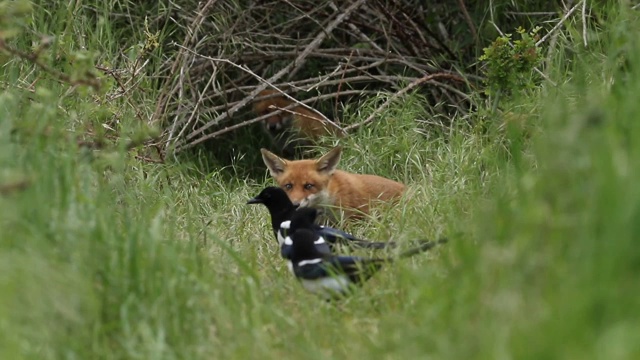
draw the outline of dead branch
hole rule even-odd
[[[327,27],[320,31],[320,32],[316,37],[304,50],[296,60],[295,64],[292,68],[289,77],[294,76],[300,69],[304,65],[304,61],[308,55],[320,45],[328,35],[354,11],[360,7],[367,0],[357,0],[335,18]]]
[[[458,0],[458,5],[460,8],[464,16],[465,21],[466,21],[472,36],[473,36],[474,40],[476,46],[479,46],[480,43],[478,35],[475,26],[471,17],[464,2],[464,0]]]
[[[558,22],[553,28],[538,41],[537,41],[535,45],[539,46],[545,42],[554,32],[558,30],[571,15],[575,10],[577,10],[580,5],[587,0],[582,0],[577,4],[570,9]]]
[[[183,42],[183,47],[187,47],[195,37],[197,37],[199,30],[210,6],[217,2],[217,0],[208,0],[198,12],[198,16],[194,19],[190,28],[191,30],[185,38]],[[158,102],[154,113],[151,120],[152,124],[159,120],[162,114],[166,109],[167,103],[173,92],[173,86],[165,86],[163,90],[172,90],[169,92],[163,91],[160,93]],[[175,73],[179,65],[183,63],[184,54],[179,51],[173,62],[169,73],[171,74]],[[171,81],[173,84],[173,77]]]
[[[293,102],[291,107],[276,109],[275,114],[294,111],[292,107],[303,106],[315,112],[308,104],[315,101],[331,99],[334,115],[340,110],[340,103],[355,96],[368,96],[384,91],[400,92],[408,84],[430,84],[422,90],[430,102],[426,105],[446,116],[452,106],[464,112],[472,102],[467,92],[480,77],[458,71],[454,54],[446,45],[447,41],[438,38],[438,27],[426,24],[409,0],[389,0],[370,2],[363,0],[352,0],[346,6],[331,0],[319,2],[308,0],[277,2],[262,2],[245,10],[223,0],[218,2],[239,12],[230,14],[224,33],[208,18],[200,17],[206,7],[197,14],[178,12],[175,22],[186,24],[182,45],[173,43],[178,55],[167,62],[166,70],[168,77],[153,119],[162,116],[165,120],[162,147],[177,153],[263,120],[248,110],[258,93],[267,88],[274,89]],[[326,118],[323,113],[326,104],[319,103],[326,121],[338,129],[362,126]],[[292,91],[302,92],[300,101]],[[275,14],[283,21],[272,21]],[[466,21],[462,15],[456,21]]]
[[[358,128],[373,121],[376,116],[391,104],[394,100],[403,95],[412,89],[428,81],[433,80],[439,78],[444,79],[457,80],[461,80],[460,78],[450,74],[431,74],[423,77],[411,83],[407,86],[391,96],[385,102],[372,112],[372,114],[364,120],[358,123],[346,127],[343,129],[347,132]]]

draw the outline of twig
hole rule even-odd
[[[521,12],[507,11],[504,13],[509,15],[528,16],[551,16],[556,14],[556,12]]]
[[[585,0],[583,0],[571,8],[555,26],[544,36],[534,45],[539,46],[546,41],[548,37],[560,28],[563,24],[569,17]]]
[[[302,90],[307,92],[312,91],[325,84],[326,81],[337,74],[340,73],[344,74],[344,70],[340,71],[343,65],[339,64],[338,65],[334,71],[321,77],[318,82],[314,84],[307,89],[306,90],[299,87],[295,85],[295,82],[289,82],[286,84],[297,89],[298,90]],[[308,79],[306,80],[310,80],[312,79]]]
[[[373,48],[381,52],[385,51],[377,44],[365,34],[354,24],[350,22],[347,25],[354,33]],[[340,10],[338,8],[332,0],[328,3],[332,10],[336,11]]]
[[[340,95],[339,95],[342,90],[342,85],[344,84],[345,72],[343,72],[341,78],[340,77],[340,82],[338,85],[337,91],[336,100],[338,99]],[[337,113],[338,107],[338,101],[336,101],[335,104],[334,109],[334,113]],[[351,60],[351,56],[347,59],[347,64],[346,62],[345,66],[349,66]]]
[[[111,76],[116,82],[122,91],[121,94],[125,99],[128,105],[133,109],[135,113],[137,118],[141,121],[145,121],[143,115],[138,106],[134,105],[130,97],[126,95],[130,89],[127,89],[124,84],[114,70],[102,66],[96,65],[95,68]],[[132,73],[132,77],[134,76]]]
[[[434,35],[432,31],[427,27],[423,25],[424,31],[431,36],[452,59],[454,59],[457,57],[454,53],[441,39]],[[402,3],[401,3],[396,0],[392,0],[398,8],[402,9],[403,13],[406,15],[407,11],[411,13],[411,9],[405,9]],[[418,27],[413,20],[409,17],[408,18],[410,23],[416,27]],[[428,47],[429,44],[423,39],[423,44]],[[411,38],[410,41],[414,41]],[[420,34],[421,38],[423,36]],[[399,23],[402,24],[402,22]]]
[[[167,85],[163,87],[163,91],[160,93],[158,102],[156,106],[156,109],[151,119],[150,123],[154,123],[160,118],[161,114],[165,111],[168,100],[173,92],[173,88],[171,92],[165,92],[166,88],[172,87],[168,85],[174,81],[173,75],[176,71],[184,56],[184,52],[179,52],[176,56],[169,73],[171,80],[169,80]],[[194,20],[183,42],[183,47],[186,47],[192,40],[196,36],[209,7],[214,4],[218,0],[208,0],[207,2],[198,13],[197,17]]]
[[[172,94],[178,91],[178,100],[177,98],[178,106],[178,112],[183,108],[183,103],[182,99],[184,94],[184,89],[183,85],[185,81],[185,63],[180,68],[180,72],[178,76],[178,82],[176,83],[176,87],[172,90]],[[180,117],[177,114],[170,128],[169,132],[165,146],[165,152],[168,152],[173,136],[177,128],[178,124],[183,122],[177,119]],[[192,118],[190,116],[183,128],[186,129],[190,122]],[[195,110],[192,114],[196,114]],[[198,104],[194,107],[197,108]]]
[[[345,69],[341,72],[332,72],[319,79],[315,77],[293,81],[283,82],[280,83],[276,82],[272,83],[273,86],[278,87],[291,86],[306,91],[312,90],[321,85],[333,85],[337,84],[343,80],[327,80],[333,76],[340,76],[354,72],[367,73],[366,70],[376,68],[384,63],[398,63],[413,68],[410,64],[394,59],[377,59],[376,62],[362,66]],[[248,86],[233,87],[227,90],[223,90],[209,97],[205,98],[207,100],[219,96],[225,96],[233,92],[240,90],[249,90],[255,88],[255,85],[246,85]],[[408,78],[401,75],[384,75],[375,78],[387,82],[392,82],[394,78],[403,80]],[[351,78],[344,78],[344,82],[354,80],[354,81],[373,80],[371,75],[367,76],[358,76]],[[413,69],[423,74],[426,70],[434,72],[436,70],[420,69]],[[479,78],[466,74],[465,77],[479,80]],[[313,84],[306,89],[304,86],[308,84]],[[440,72],[447,72],[446,70]]]
[[[464,3],[464,0],[458,0],[458,4],[461,10],[473,37],[475,42],[476,47],[479,47],[480,42],[479,39],[476,29],[472,20]]]
[[[544,60],[545,65],[544,67],[545,71],[545,75],[548,75],[552,68],[550,65],[552,60],[553,55],[556,53],[555,50],[558,38],[560,34],[556,32],[551,38],[547,47],[547,54]]]
[[[196,101],[194,108],[190,110],[191,115],[187,120],[182,128],[176,137],[176,141],[178,141],[186,130],[192,120],[196,118],[196,115],[202,102],[202,99],[208,88],[213,82],[215,78],[215,74],[212,74],[209,80],[199,95],[199,100]],[[165,150],[166,151],[168,150],[171,143],[172,137],[175,130],[179,122],[175,121],[172,125],[170,133],[166,143]]]
[[[335,28],[341,23],[354,11],[364,3],[367,1],[365,0],[357,0],[352,4],[344,10],[344,12],[340,14],[324,29],[317,35],[314,39],[303,51],[298,57],[294,63],[295,65],[288,74],[289,78],[293,77],[300,69],[304,64],[304,59],[315,49],[321,44],[328,35],[332,33]]]
[[[207,135],[204,140],[212,139],[243,127],[249,126],[272,116],[288,110],[288,109],[296,106],[296,104],[292,104],[284,108],[280,108],[270,113],[229,126]],[[375,91],[357,90],[350,90],[348,91],[344,91],[340,93],[341,96],[367,93],[372,94],[376,93]],[[336,97],[337,93],[329,93],[305,100],[304,101],[305,103],[326,98]],[[262,99],[279,95],[275,94],[262,97],[255,99]],[[181,147],[176,148],[176,152],[180,152],[186,148]],[[343,132],[346,134],[345,129],[339,129]]]
[[[452,54],[439,35],[433,32],[434,25],[426,26],[415,9],[407,6],[410,2],[405,0],[392,0],[385,10],[381,2],[367,2],[363,0],[352,0],[343,3],[331,0],[322,7],[308,1],[298,2],[291,0],[261,3],[255,8],[241,13],[229,12],[229,26],[224,33],[217,33],[218,24],[201,16],[214,10],[210,0],[200,2],[201,12],[177,11],[172,20],[188,34],[181,45],[176,44],[172,51],[180,56],[166,61],[162,68],[171,72],[165,82],[160,99],[152,118],[166,124],[161,145],[175,153],[243,126],[247,126],[261,120],[257,118],[238,124],[238,114],[248,109],[260,91],[269,88],[282,89],[286,87],[307,91],[319,89],[323,94],[341,100],[344,90],[385,88],[393,94],[405,86],[430,74],[447,73],[460,77],[459,72],[443,70],[460,68],[457,56],[469,56],[469,51]],[[428,92],[433,91],[428,103],[451,102],[452,107],[465,107],[470,100],[460,84],[445,80],[441,83],[434,80],[429,80],[421,86]],[[458,11],[454,16],[457,23],[473,20],[468,12]],[[300,74],[315,71],[315,67],[307,69],[312,61],[323,71],[301,80]],[[470,86],[480,78],[464,74],[461,81]],[[312,100],[298,101],[282,93],[284,97],[294,102],[293,106],[303,106]],[[466,31],[477,39],[477,29],[472,22]],[[273,22],[271,14],[278,11],[284,21]],[[332,37],[332,48],[326,49],[328,37]],[[280,113],[291,112],[284,107],[276,110]],[[457,0],[459,4],[466,8],[465,0]],[[395,73],[401,76],[388,76]]]
[[[202,137],[197,140],[197,144],[198,143],[211,139],[215,138],[226,133],[236,130],[236,129],[250,125],[271,117],[274,113],[269,113],[253,119],[249,120],[230,126],[229,126],[217,131]],[[196,144],[190,143],[185,145],[176,147],[175,151],[178,152],[185,150],[194,146]]]
[[[376,116],[383,110],[391,104],[395,99],[421,84],[431,80],[438,79],[440,78],[445,79],[458,80],[457,77],[453,76],[449,74],[438,73],[425,76],[413,82],[404,88],[394,94],[390,97],[381,105],[373,111],[371,115],[361,122],[345,127],[344,131],[348,132],[352,130],[360,127],[373,121]]]
[[[544,73],[536,67],[534,67],[534,71],[535,71],[540,75],[553,86],[557,86],[557,83],[556,83],[548,77],[548,75]]]
[[[586,12],[586,0],[583,0],[582,3],[582,16],[583,34],[583,38],[585,49],[588,45],[587,40],[587,31]]]
[[[212,126],[219,123],[223,119],[233,114],[242,107],[249,103],[258,93],[267,88],[271,83],[284,75],[296,62],[292,62],[270,78],[265,80],[247,68],[236,64],[226,59],[218,59],[204,56],[196,53],[193,50],[187,49],[186,50],[193,53],[198,56],[214,61],[227,63],[246,72],[250,73],[254,77],[262,82],[262,84],[257,86],[246,98],[229,109],[225,112],[203,126],[187,135],[186,140],[188,141]],[[315,110],[306,105],[299,102],[294,98],[274,87],[274,89],[278,91],[283,95],[294,102],[299,104],[308,109],[315,112]],[[181,149],[185,149],[191,147],[203,141],[205,141],[201,138],[188,144],[188,147],[183,146]],[[337,126],[337,125],[320,113],[324,120]]]
[[[374,80],[395,85],[402,82],[412,82],[418,80],[418,77],[411,77],[398,75],[374,76],[376,77],[363,75],[327,81],[322,84],[328,86],[337,85],[343,82],[345,83],[354,84],[361,82]],[[336,92],[309,98],[309,99],[301,101],[296,100],[296,103],[304,105],[316,100],[320,100],[338,95],[347,94],[361,94],[366,93],[368,91],[354,90],[352,91],[343,91],[341,94]],[[317,87],[315,84],[309,87],[303,84],[309,83],[317,79],[306,79],[289,83],[271,84],[277,88],[289,85],[303,91],[308,91]],[[449,85],[434,81],[433,84],[437,86],[442,87],[459,95],[468,98],[467,95]],[[205,110],[208,111],[218,111],[226,109],[229,106],[233,106],[244,101],[244,99],[239,101],[212,107]],[[255,86],[248,86],[235,89],[221,91],[220,94],[225,95],[231,92],[248,89],[255,88]],[[458,75],[451,73],[446,73],[459,82],[465,82],[464,78]],[[261,97],[259,99],[266,99],[278,96],[278,94],[274,94]],[[174,112],[170,115],[182,115],[183,113]],[[204,99],[209,100],[214,96]],[[252,100],[258,100],[257,97]],[[190,112],[192,110],[184,110]]]
[[[135,158],[142,161],[153,163],[157,163],[161,164],[165,162],[162,160],[154,159],[146,157],[139,155],[135,155]]]
[[[310,98],[300,101],[300,103],[307,104],[313,102],[330,98],[335,98],[352,95],[375,94],[379,92],[372,90],[345,90],[340,92],[333,92],[320,95],[314,96]],[[232,106],[240,102],[241,100],[238,101],[206,108],[201,108],[200,111],[203,112],[217,112],[225,109],[229,106]],[[263,96],[254,98],[254,102],[255,101],[266,99],[278,96],[281,96],[278,94],[273,94],[271,95]],[[444,84],[439,83],[442,87],[450,88]],[[177,115],[177,113],[172,113],[169,115]],[[270,115],[275,115],[278,114],[274,112]],[[339,123],[335,119],[334,122]],[[179,115],[183,115],[182,113]]]
[[[228,127],[222,129],[198,139],[199,142],[205,141],[235,130],[239,128],[247,126],[283,112],[288,112],[295,113],[288,110],[301,104],[305,106],[307,105],[297,101],[284,108],[279,108],[275,107],[275,111],[269,113]],[[178,146],[175,150],[177,152],[187,149],[193,146],[192,142],[187,144]],[[281,92],[278,94],[272,94],[260,97],[257,99],[266,99],[278,96],[285,93]],[[339,126],[332,122],[329,123],[336,127],[335,128],[346,136],[346,132]],[[312,112],[322,115],[322,114],[315,110]],[[309,103],[312,99],[304,101]],[[244,102],[247,98],[246,98],[239,102]]]

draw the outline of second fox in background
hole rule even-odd
[[[255,102],[253,106],[254,112],[259,115],[274,114],[263,121],[264,128],[267,133],[272,139],[282,155],[290,158],[296,155],[302,147],[311,145],[322,136],[341,136],[341,130],[333,124],[325,120],[323,116],[315,110],[311,110],[300,105],[297,105],[279,113],[274,113],[280,109],[284,109],[294,103],[276,90],[269,89],[259,93],[258,97],[269,97],[265,99]]]

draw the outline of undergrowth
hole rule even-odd
[[[125,145],[137,136],[146,137],[151,130],[139,125],[137,110],[148,113],[156,93],[150,80],[136,96],[104,101],[118,85],[113,81],[97,92],[82,84],[73,88],[44,74],[31,62],[10,57],[0,71],[2,85],[0,135],[0,358],[183,359],[276,358],[444,358],[581,358],[630,359],[640,357],[639,294],[638,279],[640,220],[640,127],[636,94],[640,87],[640,47],[633,36],[640,28],[637,13],[623,6],[611,8],[607,22],[589,31],[589,46],[585,48],[570,35],[579,24],[568,22],[544,71],[550,80],[501,102],[500,112],[493,112],[489,103],[448,127],[434,126],[416,94],[397,100],[385,115],[395,120],[368,125],[340,143],[345,147],[341,169],[374,173],[405,182],[409,192],[398,206],[378,213],[377,218],[348,227],[351,232],[376,240],[396,239],[406,246],[411,239],[449,237],[449,244],[433,252],[391,264],[344,301],[333,305],[306,293],[287,271],[270,230],[266,209],[244,203],[271,182],[265,169],[236,169],[199,166],[207,159],[168,159],[162,164],[146,161]],[[76,140],[106,107],[120,138],[114,145],[96,149]],[[119,34],[105,22],[87,40],[87,49],[101,48],[95,59],[108,59],[118,53],[108,38]],[[67,54],[79,45],[71,34],[50,51]],[[52,13],[66,9],[34,7],[34,19]],[[9,41],[12,46],[28,49],[30,34]],[[72,29],[79,25],[66,16],[55,29]],[[371,110],[366,105],[352,116],[366,118]],[[26,25],[43,32],[49,28],[27,21]],[[149,37],[139,28],[139,45]]]

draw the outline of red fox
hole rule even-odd
[[[261,149],[263,161],[280,187],[284,189],[293,203],[304,207],[325,208],[338,207],[344,211],[345,219],[358,218],[368,214],[372,203],[376,201],[391,201],[401,196],[405,188],[403,184],[380,176],[350,173],[336,169],[341,156],[342,148],[336,147],[318,159],[312,159],[289,161],[283,159],[265,149]]]
[[[324,120],[320,114],[299,105],[269,117],[264,120],[264,127],[266,131],[283,153],[293,154],[296,147],[311,145],[313,140],[317,140],[321,136],[336,135],[340,130],[333,124]],[[277,111],[277,108],[285,108],[294,102],[280,95],[256,102],[253,106],[254,112],[260,115],[265,115]],[[268,89],[260,92],[257,97],[279,94],[276,90]],[[269,108],[273,105],[276,108]]]

